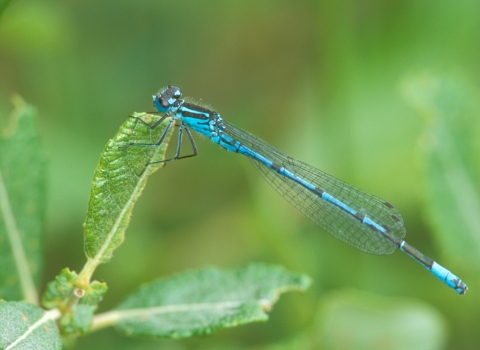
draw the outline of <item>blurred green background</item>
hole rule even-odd
[[[461,277],[471,289],[463,298],[457,295],[402,253],[381,257],[364,254],[324,233],[276,194],[245,158],[226,152],[204,138],[196,137],[199,156],[173,163],[152,176],[134,212],[126,241],[116,252],[111,263],[101,266],[94,277],[110,285],[99,312],[111,309],[140,283],[181,271],[213,265],[229,269],[254,260],[281,264],[290,270],[308,273],[315,281],[306,295],[285,295],[273,311],[269,322],[220,331],[211,337],[179,341],[131,340],[106,329],[79,340],[77,349],[477,349],[479,344],[480,190],[478,87],[480,79],[480,3],[476,1],[254,1],[250,0],[222,1],[127,1],[123,0],[83,1],[13,0],[0,17],[0,115],[7,115],[12,108],[9,98],[16,92],[39,109],[41,133],[49,156],[49,185],[45,285],[65,266],[79,271],[84,264],[82,224],[85,218],[91,178],[103,147],[133,111],[152,111],[151,95],[170,82],[181,87],[185,95],[210,105],[229,121],[256,134],[288,154],[394,203],[405,216],[408,242]]]

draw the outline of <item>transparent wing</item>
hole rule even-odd
[[[357,188],[307,164],[289,157],[256,136],[229,123],[224,121],[226,128],[225,133],[229,135],[254,151],[266,157],[336,198],[362,214],[367,216],[378,224],[390,228],[397,237],[405,238],[406,232],[400,212],[389,203],[369,193]],[[395,245],[373,229],[355,219],[349,214],[288,178],[278,174],[270,168],[255,160],[250,158],[254,166],[271,186],[300,211],[322,228],[337,238],[365,252],[379,255],[392,253],[396,249]]]

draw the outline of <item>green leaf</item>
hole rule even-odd
[[[434,350],[445,349],[447,332],[445,319],[432,307],[421,301],[397,298],[387,298],[372,294],[351,290],[332,292],[322,298],[317,325],[311,331],[316,343],[313,349],[336,349],[381,350],[385,349],[408,350]]]
[[[147,146],[128,146],[132,144],[151,144],[158,141],[165,128],[167,122],[164,122],[155,129],[148,127],[158,120],[159,116],[145,113],[134,113],[133,117],[128,118],[114,138],[109,141],[101,155],[100,161],[93,178],[85,227],[85,249],[87,257],[97,263],[107,262],[111,259],[113,252],[124,240],[124,233],[127,227],[133,207],[146,184],[148,176],[165,164],[163,163],[146,165],[163,159],[172,130],[170,130],[164,142],[159,147]]]
[[[25,299],[32,303],[38,303],[37,288],[43,269],[43,231],[45,207],[45,159],[36,124],[36,113],[33,107],[25,104],[19,97],[15,97],[14,102],[16,107],[9,120],[9,126],[1,131],[0,138],[0,284],[0,298],[12,300]]]
[[[195,272],[188,272],[169,278],[156,281],[143,286],[124,301],[117,310],[95,317],[94,329],[114,324],[118,330],[128,335],[155,337],[186,338],[198,335],[208,335],[221,328],[230,327],[256,321],[265,321],[269,318],[265,312],[271,310],[281,293],[292,291],[304,291],[310,285],[310,278],[305,275],[289,272],[278,266],[262,264],[251,264],[241,269],[226,271],[211,268]]]
[[[405,94],[408,101],[425,121],[425,127],[422,137],[422,147],[421,151],[428,218],[436,233],[445,254],[451,259],[456,259],[463,264],[480,266],[480,234],[480,169],[478,159],[480,148],[478,137],[480,133],[479,93],[461,79],[455,78],[444,78],[426,74],[410,79],[405,85]]]
[[[3,350],[42,349],[61,349],[61,341],[58,329],[54,320],[60,316],[59,310],[54,310],[46,312],[38,307],[26,302],[0,302],[0,345]]]

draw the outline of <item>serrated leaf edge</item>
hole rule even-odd
[[[10,203],[7,190],[0,170],[0,212],[4,219],[5,225],[13,256],[17,270],[21,288],[25,300],[35,305],[38,305],[38,295],[25,251],[23,247],[19,229],[18,228]]]
[[[41,318],[33,324],[19,337],[12,343],[7,347],[3,350],[8,350],[12,349],[17,345],[23,340],[27,338],[30,334],[41,326],[45,323],[51,320],[53,321],[59,318],[61,315],[60,311],[57,309],[51,309],[53,310],[46,311],[43,317]]]

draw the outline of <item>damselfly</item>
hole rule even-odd
[[[153,129],[169,117],[170,119],[158,142],[151,144],[132,144],[138,146],[158,146],[162,143],[175,121],[179,121],[178,143],[174,157],[161,162],[166,162],[197,155],[197,149],[190,129],[204,135],[227,150],[247,156],[255,167],[270,185],[294,206],[319,226],[337,238],[365,252],[378,255],[391,254],[398,248],[414,259],[450,287],[463,295],[467,290],[467,286],[455,275],[405,242],[406,229],[400,212],[391,204],[369,193],[355,187],[311,166],[286,155],[256,136],[224,120],[214,111],[181,99],[182,93],[178,87],[170,85],[153,97],[153,102],[157,109],[164,114],[156,123],[149,127]],[[185,131],[193,148],[193,154],[181,156],[182,136]]]

